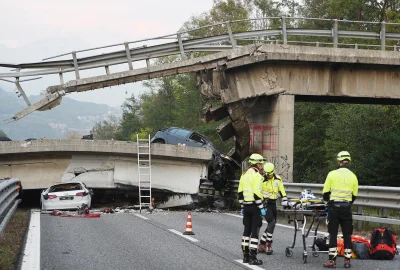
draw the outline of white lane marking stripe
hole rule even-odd
[[[276,222],[276,226],[278,226],[286,228],[294,229],[294,224],[293,226],[285,225],[277,223]],[[228,213],[224,213],[224,214],[235,217],[242,218],[244,218],[240,215]],[[327,234],[327,232],[316,231],[318,232],[316,233],[323,235]],[[261,221],[265,224],[267,224],[267,222],[265,220]],[[314,232],[314,230],[309,231],[312,232]],[[300,229],[301,229],[300,225],[299,228]]]
[[[259,267],[255,265],[250,265],[247,263],[243,263],[243,260],[234,260],[238,263],[248,268],[256,270],[266,270],[263,268]]]
[[[137,214],[133,214],[136,216],[145,220],[148,220],[148,218],[143,216],[144,215]]]
[[[173,229],[170,229],[168,230],[176,234],[189,240],[193,242],[198,242],[200,241],[190,236],[184,235],[182,235],[184,234],[180,232]]]
[[[40,252],[41,254],[40,245],[41,238],[40,235],[40,212],[32,211],[31,214],[31,218],[24,252],[21,270],[40,270]]]

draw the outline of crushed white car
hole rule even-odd
[[[83,182],[75,181],[77,182],[71,182],[54,185],[45,190],[41,194],[41,201],[40,199],[41,210],[60,210],[75,209],[85,203],[90,209],[91,204],[91,200],[93,195],[93,190],[87,188]]]

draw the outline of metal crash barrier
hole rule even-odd
[[[22,192],[22,186],[21,182],[17,179],[9,179],[1,180],[0,178],[0,217],[2,217],[0,220],[0,233],[2,233],[6,226],[9,220],[15,211],[18,205],[21,201],[20,196],[21,198]]]
[[[380,223],[383,228],[387,224],[396,225],[400,225],[400,220],[395,218],[389,218],[387,214],[387,209],[391,209],[400,210],[400,187],[367,186],[359,186],[359,194],[354,204],[357,208],[357,212],[353,214],[353,220],[358,221],[363,221]],[[202,182],[201,183],[199,189],[199,195],[228,197],[234,200],[237,200],[237,192],[239,180],[229,180],[225,188],[220,191],[216,191],[213,186],[211,181],[207,180]],[[308,188],[312,189],[314,195],[318,198],[322,198],[322,194],[323,184],[301,183],[294,183],[284,182],[284,185],[288,198],[298,198],[303,190]],[[380,213],[380,217],[363,215],[363,207],[367,207],[379,209]]]

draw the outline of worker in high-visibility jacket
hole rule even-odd
[[[263,156],[256,154],[252,154],[249,159],[250,166],[242,175],[239,182],[238,193],[238,200],[242,207],[241,212],[243,219],[244,230],[241,244],[243,255],[243,263],[248,263],[251,265],[262,265],[262,260],[257,260],[258,233],[261,221],[260,215],[265,217],[266,212],[263,206],[262,185],[263,177],[260,173],[264,160]]]
[[[267,227],[260,240],[260,243],[257,250],[261,253],[267,253],[267,255],[271,255],[273,253],[272,246],[272,241],[273,233],[275,228],[277,217],[277,210],[276,201],[281,196],[283,205],[287,205],[288,201],[282,179],[280,176],[275,173],[275,167],[273,163],[267,162],[264,166],[264,178],[262,187],[262,191],[264,199],[264,206],[267,211],[265,218],[268,223]]]
[[[323,198],[327,205],[328,213],[328,231],[330,236],[329,239],[329,260],[324,265],[324,267],[331,268],[336,268],[336,258],[338,253],[337,246],[337,238],[339,223],[342,230],[344,241],[344,252],[345,257],[344,268],[351,268],[350,260],[352,253],[352,247],[351,236],[353,228],[352,221],[352,214],[351,207],[353,203],[358,195],[358,180],[355,174],[349,170],[351,159],[349,152],[343,151],[337,155],[337,161],[339,165],[339,169],[331,171],[327,176],[323,189]]]

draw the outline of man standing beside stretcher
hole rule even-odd
[[[288,201],[281,177],[275,173],[274,163],[269,162],[264,164],[264,179],[262,187],[262,191],[264,199],[264,207],[268,210],[265,218],[268,223],[267,227],[260,240],[260,243],[257,250],[261,253],[267,253],[267,255],[271,255],[273,253],[272,246],[272,238],[276,223],[277,217],[277,210],[276,201],[278,197],[282,197],[282,205],[288,204]]]
[[[344,268],[351,268],[350,260],[352,253],[352,247],[351,236],[353,228],[352,221],[352,212],[351,207],[353,203],[358,195],[358,180],[355,174],[349,170],[351,159],[349,152],[343,151],[337,155],[337,161],[340,168],[329,172],[323,187],[323,199],[327,202],[328,212],[328,231],[330,236],[329,243],[329,260],[324,265],[324,267],[331,268],[336,268],[336,258],[338,253],[337,246],[337,237],[339,224],[341,227],[344,240],[344,253],[345,257]]]

